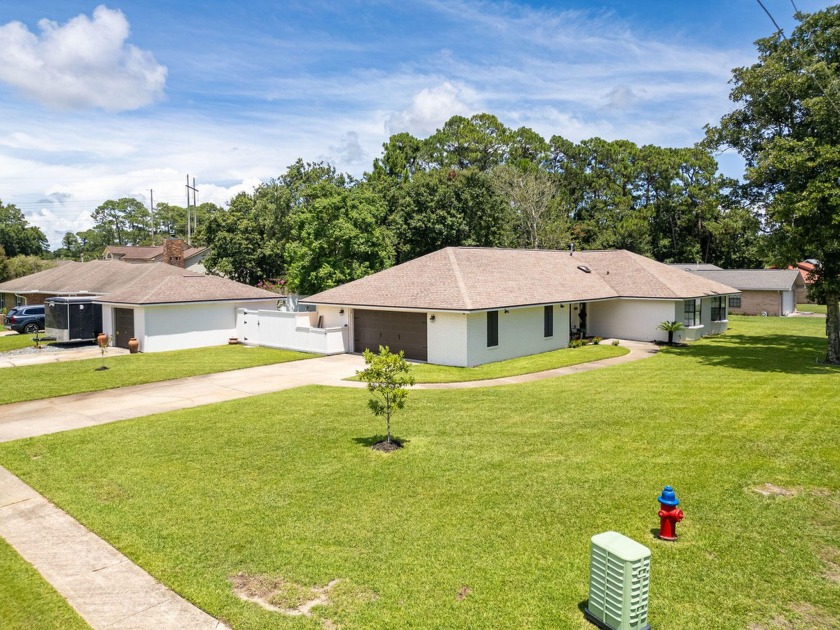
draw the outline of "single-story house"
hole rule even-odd
[[[161,262],[202,273],[206,272],[202,262],[209,252],[209,247],[188,247],[183,239],[167,239],[161,246],[124,246],[110,245],[105,247],[102,258],[106,260],[117,260],[134,264],[140,264],[154,262]]]
[[[796,303],[801,304],[814,303],[808,296],[808,288],[815,282],[814,274],[817,261],[812,259],[808,259],[797,263],[793,266],[789,266],[788,269],[797,269],[801,275],[804,285],[801,287],[797,287],[796,298]]]
[[[677,337],[686,340],[727,330],[727,296],[739,293],[731,287],[626,251],[561,251],[450,247],[301,300],[301,304],[315,305],[318,325],[326,329],[349,328],[347,351],[356,352],[386,344],[394,351],[403,350],[408,358],[446,365],[471,366],[567,347],[572,338],[584,336],[638,340],[667,340],[667,333],[656,329],[664,321],[682,321],[686,327]]]
[[[738,290],[741,296],[729,296],[729,309],[733,314],[783,316],[792,313],[796,310],[796,296],[805,286],[801,275],[798,270],[780,269],[748,269],[744,270],[696,270],[690,272],[703,278],[728,285]]]
[[[236,337],[236,310],[244,308],[276,310],[278,295],[224,278],[206,275],[159,262],[143,264],[128,264],[114,260],[97,260],[84,263],[72,262],[47,270],[0,284],[0,295],[10,296],[29,304],[41,304],[49,296],[90,296],[94,304],[101,304],[103,332],[111,336],[113,345],[126,348],[131,337],[138,339],[140,350],[146,352],[181,349],[224,344],[232,337]]]
[[[724,268],[708,263],[668,263],[669,266],[685,270],[686,271],[706,271],[721,270]]]

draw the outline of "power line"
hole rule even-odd
[[[800,59],[803,63],[803,71],[813,79],[823,96],[834,108],[836,112],[840,115],[840,107],[831,96],[827,93],[814,72],[807,71],[805,60],[801,58],[801,52],[798,48],[791,46],[792,51],[800,55]],[[782,28],[778,24],[770,12],[761,0],[757,0],[758,3],[770,19],[778,31],[781,35],[785,42],[790,43]],[[814,51],[818,56],[820,51],[816,47],[811,40],[811,45]],[[796,11],[796,7],[794,0],[790,1]]]

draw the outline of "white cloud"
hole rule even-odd
[[[162,98],[167,76],[167,67],[159,65],[152,54],[126,42],[130,34],[130,26],[123,12],[102,6],[96,7],[90,20],[85,14],[73,18],[63,25],[46,19],[39,20],[40,35],[31,32],[21,22],[10,22],[0,27],[0,80],[19,90],[29,98],[55,109],[79,109],[96,108],[108,111],[122,111],[140,108]]]
[[[447,81],[437,86],[420,90],[412,99],[411,106],[399,113],[388,118],[386,122],[386,128],[390,134],[408,132],[414,135],[424,137],[433,133],[449,118],[456,115],[468,115],[478,112],[479,108],[476,104],[478,99],[475,92],[463,85],[457,85]]]
[[[369,166],[371,159],[361,145],[358,132],[352,131],[346,133],[341,139],[338,145],[329,147],[330,154],[321,158],[339,166],[360,166],[364,168]]]

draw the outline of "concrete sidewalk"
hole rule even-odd
[[[94,630],[112,628],[146,630],[153,628],[166,628],[190,630],[209,630],[222,629],[227,627],[161,584],[110,545],[95,535],[6,470],[0,466],[0,535],[54,587]]]

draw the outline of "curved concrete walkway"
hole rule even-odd
[[[220,630],[227,627],[168,589],[114,548],[6,470],[0,466],[0,535],[51,584],[94,629],[134,629],[165,628],[192,630]],[[343,380],[364,366],[363,358],[357,355],[332,356],[51,399],[0,406],[0,442],[101,424],[166,411],[191,407],[313,384],[363,388],[364,383]],[[534,381],[606,367],[649,357],[658,349],[652,344],[623,342],[631,351],[624,356],[536,373],[483,381],[416,385],[421,389],[449,389],[493,386]]]

